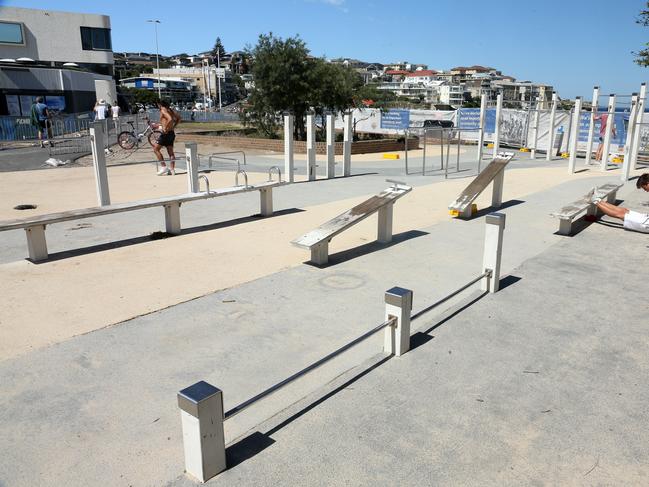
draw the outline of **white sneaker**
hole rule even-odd
[[[176,174],[175,169],[172,169],[168,171],[168,175],[172,175],[175,176]]]
[[[162,176],[164,175],[171,174],[171,173],[167,167],[162,167],[157,173],[158,176]]]

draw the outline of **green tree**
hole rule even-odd
[[[305,132],[304,116],[309,107],[310,84],[309,72],[314,63],[304,42],[299,37],[283,39],[274,36],[270,33],[260,35],[257,43],[250,53],[254,60],[252,73],[255,81],[255,87],[250,96],[250,106],[244,121],[252,124],[268,135],[275,135],[277,127],[277,115],[283,111],[290,111],[295,117],[295,136],[299,139],[304,138]]]
[[[253,61],[252,68],[255,84],[249,99],[250,103],[244,118],[245,122],[254,125],[261,131],[273,136],[277,131],[280,112],[288,111],[295,116],[294,137],[299,140],[304,140],[306,136],[305,117],[307,111],[311,109],[321,115],[327,111],[340,112],[355,106],[362,106],[362,98],[358,96],[363,86],[362,79],[353,69],[337,64],[327,62],[323,59],[311,57],[305,43],[299,37],[282,39],[269,34],[259,36],[258,44],[247,52]]]
[[[220,37],[217,37],[214,45],[211,51],[210,50],[210,54],[215,61],[219,57],[219,59],[223,59],[226,53],[222,43]]]
[[[636,58],[634,62],[639,65],[645,67],[649,66],[649,43],[645,43],[645,47],[639,51],[633,53]],[[640,11],[639,17],[636,19],[636,23],[646,27],[649,26],[649,0],[646,4],[646,9]]]

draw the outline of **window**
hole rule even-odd
[[[87,27],[80,27],[81,34],[82,48],[84,50],[112,50],[110,29]]]
[[[0,21],[0,43],[5,44],[24,45],[23,27],[21,23],[9,22],[4,21]]]

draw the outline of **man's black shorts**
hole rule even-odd
[[[38,126],[40,131],[42,131],[46,129],[46,120],[38,120]]]
[[[165,147],[168,147],[173,146],[175,139],[175,133],[174,131],[171,131],[161,134],[158,140],[158,145]]]

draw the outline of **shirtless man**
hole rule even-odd
[[[601,161],[603,156],[604,142],[608,121],[609,123],[609,115],[606,113],[600,115],[596,115],[594,119],[600,121],[599,138],[599,143],[598,148],[596,152],[595,159],[597,161]],[[616,131],[615,125],[613,125],[611,131],[612,139],[617,136]],[[615,122],[611,120],[613,123]]]
[[[645,233],[649,233],[649,214],[639,212],[623,207],[619,207],[604,201],[598,199],[592,200],[602,212],[607,215],[622,220],[625,229]],[[636,182],[636,187],[649,193],[649,173],[645,173],[640,176]]]
[[[160,128],[162,132],[157,143],[152,147],[158,161],[160,161],[161,169],[156,173],[160,176],[165,175],[175,175],[175,156],[173,147],[175,136],[174,128],[180,123],[181,117],[175,111],[170,108],[168,100],[161,100],[157,103],[160,110]],[[162,147],[166,147],[170,160],[170,166],[168,169],[161,151]]]

